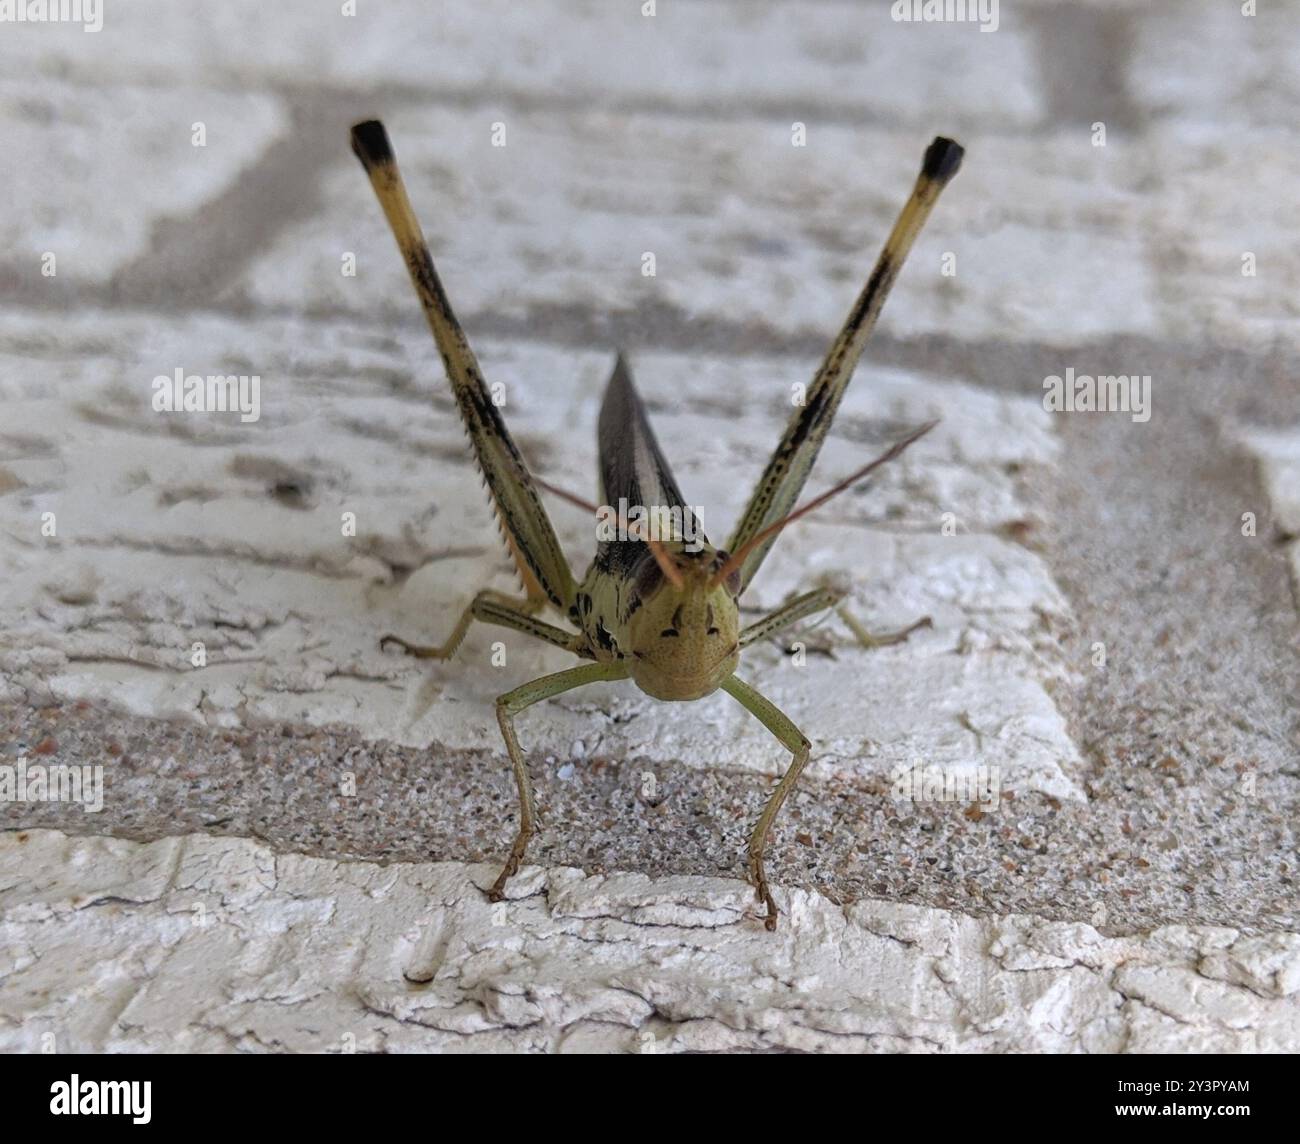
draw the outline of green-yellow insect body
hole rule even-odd
[[[763,723],[792,755],[791,765],[769,797],[749,839],[748,870],[759,900],[767,906],[766,927],[774,930],[779,912],[764,871],[764,848],[773,822],[810,758],[811,743],[785,714],[735,673],[741,650],[841,601],[832,589],[812,589],[742,630],[738,601],[783,528],[896,456],[934,426],[933,421],[899,440],[885,453],[797,511],[793,510],[888,292],[938,196],[960,166],[964,150],[951,140],[937,137],[926,151],[918,179],[867,281],[768,463],[724,551],[709,545],[677,487],[621,354],[606,391],[598,426],[602,507],[552,489],[594,511],[607,527],[616,506],[637,506],[639,520],[674,520],[668,536],[624,530],[613,539],[599,532],[595,559],[584,580],[575,582],[532,478],[495,405],[434,267],[382,125],[372,120],[352,128],[353,148],[365,168],[398,243],[436,343],[506,543],[526,593],[521,601],[487,588],[478,592],[443,645],[421,648],[389,635],[382,640],[425,658],[449,659],[474,620],[501,625],[567,650],[589,662],[524,684],[497,698],[497,715],[519,792],[520,824],[508,859],[488,895],[500,901],[537,825],[532,783],[514,728],[515,716],[530,705],[584,685],[630,679],[645,693],[659,700],[688,701],[723,689]],[[898,632],[873,636],[842,610],[840,615],[864,647],[898,643],[929,621],[927,617]],[[543,621],[534,614],[550,606],[576,628],[576,632]]]
[[[680,587],[663,576],[638,607],[633,610],[622,629],[629,674],[640,689],[657,700],[684,701],[702,698],[717,690],[734,671],[739,661],[739,610],[733,586],[710,584],[711,578],[726,557],[708,545],[696,554],[677,552],[667,546],[684,578]]]

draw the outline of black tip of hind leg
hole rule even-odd
[[[964,147],[952,140],[941,136],[935,138],[926,151],[921,172],[925,177],[940,182],[947,182],[959,170],[964,154]]]
[[[356,124],[351,130],[352,149],[367,171],[394,163],[394,155],[385,128],[379,120],[369,120]]]

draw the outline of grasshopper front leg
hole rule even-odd
[[[470,625],[474,619],[512,629],[588,658],[590,653],[582,636],[565,630],[535,618],[533,613],[545,606],[545,599],[533,597],[520,601],[492,589],[485,589],[477,594],[463,613],[448,639],[442,645],[426,646],[412,644],[394,635],[385,635],[379,640],[381,651],[390,643],[418,658],[446,659],[451,657],[463,641]]]
[[[766,930],[775,931],[779,912],[766,878],[763,855],[772,823],[809,760],[811,743],[788,717],[760,693],[734,675],[722,683],[722,689],[731,695],[762,722],[794,756],[793,761],[769,799],[751,835],[748,851],[749,874],[758,898],[767,906]]]
[[[620,662],[583,665],[539,678],[500,696],[496,702],[497,717],[512,765],[520,802],[520,821],[518,831],[505,866],[488,892],[489,900],[495,902],[503,899],[506,882],[517,872],[536,824],[535,800],[530,777],[514,728],[514,718],[519,712],[536,703],[590,683],[625,679],[628,671]]]
[[[925,616],[907,627],[897,631],[874,634],[867,630],[842,604],[843,594],[831,588],[823,587],[804,594],[747,627],[740,633],[740,644],[742,648],[750,644],[770,637],[812,614],[833,607],[861,645],[868,648],[886,646],[903,642],[913,632],[923,627],[933,627],[931,617]]]

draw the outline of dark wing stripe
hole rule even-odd
[[[682,495],[650,425],[644,406],[636,390],[626,361],[620,353],[606,390],[598,420],[598,445],[604,503],[616,506],[620,497],[625,497],[630,505],[684,507]]]
[[[636,390],[626,361],[620,353],[606,390],[598,421],[598,447],[600,458],[601,492],[603,504],[618,509],[620,498],[625,498],[628,507],[680,509],[684,521],[693,519],[650,425],[644,406]],[[630,576],[648,554],[644,545],[635,541],[602,542],[598,547],[597,563],[604,570],[619,576]]]

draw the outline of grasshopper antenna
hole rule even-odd
[[[599,512],[599,507],[587,500],[571,492],[533,475],[533,482],[539,487],[549,492],[563,500],[579,508],[595,514]]]
[[[937,419],[929,421],[895,443],[885,452],[819,496],[760,531],[728,558],[711,579],[710,588],[720,584],[734,571],[742,566],[751,551],[764,542],[768,541],[788,525],[818,508],[837,495],[860,481],[877,468],[896,458],[908,447],[930,431],[939,423]]]

